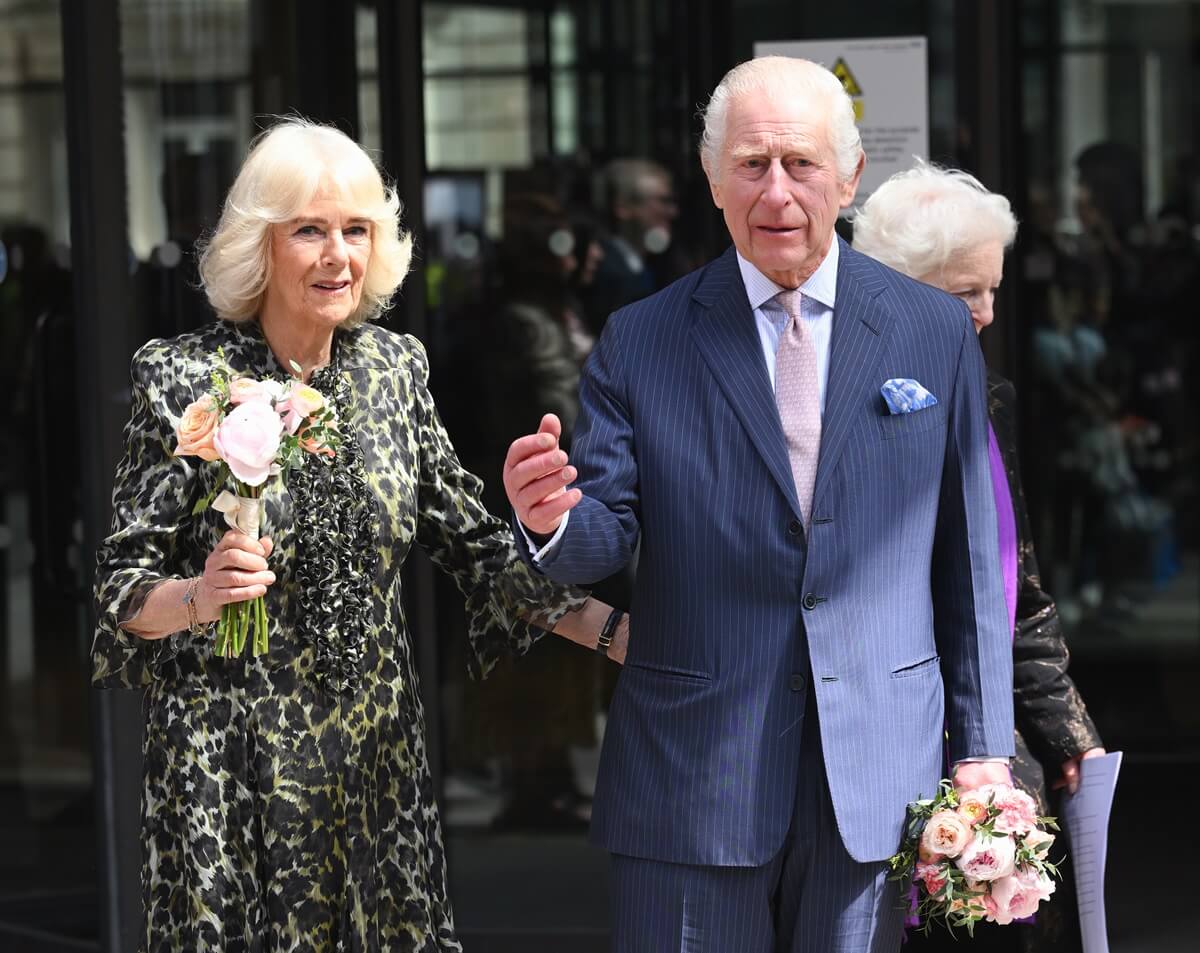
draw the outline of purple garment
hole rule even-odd
[[[989,422],[989,461],[998,525],[998,533],[1001,567],[1003,575],[1005,600],[1008,612],[1010,633],[1015,637],[1015,623],[1017,592],[1017,538],[1015,516],[1007,474],[994,430]]]

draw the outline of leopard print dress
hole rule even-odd
[[[311,381],[337,406],[343,441],[332,461],[312,456],[286,478],[266,484],[266,530],[276,546],[269,560],[278,580],[267,595],[270,649],[265,657],[214,658],[212,634],[177,633],[160,640],[142,640],[121,629],[164,578],[197,576],[225,528],[218,513],[191,509],[213,486],[217,465],[173,456],[174,428],[186,405],[208,389],[219,346],[235,373],[285,379],[256,322],[216,323],[194,333],[146,344],[133,359],[133,404],[123,460],[115,477],[113,531],[98,551],[93,679],[96,686],[147,688],[143,806],[144,951],[263,951],[461,951],[455,934],[413,650],[402,603],[402,567],[414,542],[454,578],[467,600],[474,675],[484,675],[506,653],[522,654],[541,633],[516,615],[521,610],[549,626],[585,600],[581,592],[558,587],[532,573],[517,555],[509,530],[478,503],[482,484],[459,465],[427,390],[428,362],[418,341],[369,325],[335,334],[332,363]]]

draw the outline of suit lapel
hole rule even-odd
[[[892,315],[877,298],[886,286],[877,269],[881,267],[842,242],[839,252],[837,285],[819,460],[814,495],[814,513],[822,499],[822,493],[829,483],[854,421],[855,413],[877,385],[873,376]]]
[[[701,307],[691,330],[692,338],[755,447],[798,518],[800,513],[776,403],[771,389],[755,322],[737,264],[735,252],[732,248],[711,265],[692,298]]]

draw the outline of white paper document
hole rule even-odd
[[[1109,820],[1122,757],[1121,752],[1111,752],[1101,757],[1081,761],[1081,777],[1077,794],[1063,797],[1060,821],[1068,833],[1070,844],[1069,868],[1073,871],[1077,893],[1082,939],[1083,953],[1109,953],[1104,897],[1104,886]]]

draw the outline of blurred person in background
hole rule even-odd
[[[659,163],[643,158],[620,158],[610,162],[602,174],[609,233],[601,241],[602,256],[595,280],[581,296],[589,329],[598,336],[610,314],[621,307],[650,295],[680,275],[673,273],[662,273],[666,255],[673,244],[672,226],[679,213],[671,174]]]
[[[585,222],[572,218],[554,197],[536,192],[511,195],[504,206],[504,235],[497,248],[496,312],[489,311],[484,330],[483,399],[479,402],[480,428],[489,449],[482,473],[499,474],[511,440],[537,425],[543,412],[556,413],[562,425],[561,444],[568,448],[579,408],[580,368],[594,341],[581,321],[573,290],[594,280],[600,253]],[[591,798],[577,783],[570,757],[570,746],[589,747],[596,745],[597,668],[593,659],[548,643],[536,647],[517,665],[502,664],[491,680],[479,687],[481,711],[479,727],[494,751],[502,756],[507,803],[492,824],[496,830],[585,831]],[[486,481],[485,499],[493,513],[508,508],[500,480]]]

